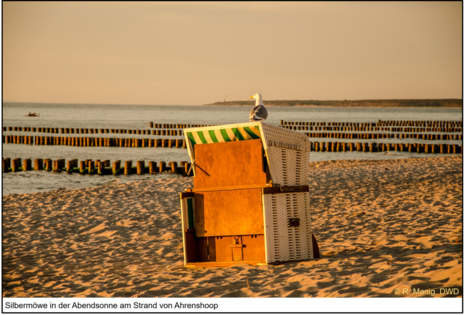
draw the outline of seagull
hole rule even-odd
[[[268,114],[262,100],[262,95],[259,93],[257,93],[250,97],[250,99],[254,99],[256,100],[256,104],[255,105],[252,109],[249,115],[249,121],[265,121],[268,116]]]

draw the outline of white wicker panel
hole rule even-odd
[[[282,150],[286,150],[278,147],[269,147],[268,150],[268,155],[270,163],[270,173],[274,184],[276,184],[283,185],[284,181],[283,175],[285,174],[283,167],[285,167],[285,163],[282,162]]]
[[[313,259],[312,238],[312,234],[310,229],[309,194],[304,191],[299,193],[273,194],[265,195],[264,210],[266,227],[265,231],[267,262],[270,263],[281,261],[287,261]],[[297,227],[289,227],[289,218],[300,218],[300,225]]]
[[[309,201],[309,193],[301,193],[296,195],[298,200],[297,203],[299,206],[298,212],[298,216],[300,219],[300,223],[299,230],[301,242],[302,259],[313,259],[312,235],[310,222]]]
[[[261,123],[266,140],[271,140],[285,143],[294,144],[300,145],[300,150],[306,151],[310,151],[310,143],[307,136],[305,134],[294,131],[277,126],[272,125],[265,123]]]
[[[307,185],[307,181],[309,157],[309,152],[298,150],[294,150],[271,146],[273,147],[268,147],[268,154],[270,161],[270,172],[274,184],[278,184],[282,186],[288,186]]]
[[[277,194],[273,196],[276,198],[277,207],[276,212],[277,221],[274,227],[278,234],[278,240],[277,247],[275,250],[278,255],[275,255],[278,261],[291,261],[291,255],[290,251],[294,244],[292,244],[292,239],[289,239],[288,226],[288,214],[287,210],[288,206],[286,203],[286,199],[284,197],[288,194]]]
[[[278,234],[274,228],[276,220],[275,215],[277,214],[277,210],[276,199],[271,195],[264,195],[263,200],[264,198],[264,208],[265,238],[265,244],[266,262],[268,263],[276,261],[275,254],[276,256],[275,249],[276,249],[275,242],[275,238]]]
[[[295,179],[296,185],[307,185],[308,166],[309,164],[310,152],[304,151],[294,151],[296,152],[295,157],[295,171],[296,177]]]
[[[289,228],[286,227],[288,236],[289,248],[289,260],[297,260],[301,259],[300,246],[300,238],[299,227]],[[296,218],[298,213],[297,204],[297,196],[294,194],[285,194],[286,214],[286,225],[288,225],[288,218]]]
[[[299,173],[298,175],[296,171],[297,169],[296,164],[297,150],[293,150],[285,149],[285,155],[286,159],[284,159],[284,163],[286,164],[287,168],[287,181],[285,181],[284,186],[293,186],[301,184],[296,180],[301,177]],[[306,170],[307,171],[308,167]]]
[[[307,185],[308,166],[310,154],[310,143],[306,135],[298,132],[271,125],[265,123],[261,123],[264,136],[264,145],[267,150],[268,156],[270,163],[270,171],[273,182],[282,186]],[[298,150],[286,146],[295,146],[299,148]]]

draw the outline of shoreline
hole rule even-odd
[[[345,160],[310,162],[308,179],[313,229],[323,258],[309,261],[284,263],[280,265],[252,266],[241,264],[226,268],[188,269],[183,267],[182,236],[178,193],[192,186],[192,178],[175,178],[126,183],[116,183],[98,187],[3,196],[3,297],[272,297],[399,297],[393,290],[422,288],[424,294],[408,296],[430,296],[431,289],[439,293],[441,288],[462,287],[462,202],[463,198],[462,171],[462,155],[456,156],[379,160]]]
[[[463,106],[452,106],[448,107],[444,106],[393,106],[345,106],[313,105],[281,105],[265,104],[266,107],[306,107],[329,108],[335,108],[333,107],[340,108],[433,108],[438,109],[442,108],[446,109],[457,108],[463,108]],[[222,106],[243,107],[247,107],[254,106],[254,104],[248,105],[235,105],[207,104],[203,104],[199,106]]]
[[[463,108],[463,99],[455,98],[446,98],[442,99],[380,99],[330,100],[314,100],[310,99],[304,100],[267,100],[262,102],[266,106],[299,107],[353,107],[370,108],[374,107],[391,108],[442,108]],[[256,101],[244,100],[238,100],[226,101],[225,99],[222,103],[221,101],[202,105],[212,105],[223,106],[227,105],[234,106],[240,105],[253,106]]]

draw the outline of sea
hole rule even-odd
[[[2,103],[2,127],[40,127],[150,130],[150,122],[166,124],[202,124],[211,125],[241,123],[248,122],[249,106],[203,106],[80,104],[8,103]],[[462,108],[371,108],[303,107],[268,107],[268,118],[266,122],[278,126],[281,120],[288,121],[333,122],[377,122],[381,120],[462,120]],[[147,148],[41,146],[18,144],[2,144],[2,158],[45,159],[76,159],[81,160],[90,159],[132,161],[166,161],[189,161],[187,150],[180,148]],[[43,171],[2,173],[2,195],[12,194],[33,193],[63,189],[76,189],[106,185],[113,182],[130,182],[177,177],[182,176],[168,173],[157,174],[105,176],[58,173]],[[441,156],[441,154],[428,154],[390,151],[373,153],[363,152],[310,152],[310,162],[333,160],[360,159],[391,159]],[[311,138],[311,141],[341,141],[392,143],[430,143],[461,144],[462,140],[379,139],[378,140]],[[124,134],[86,134],[86,136],[113,137],[180,139],[184,136],[167,136]],[[3,131],[3,135],[58,135],[35,132]],[[38,113],[41,117],[27,117],[28,113]],[[79,136],[74,133],[68,136]]]

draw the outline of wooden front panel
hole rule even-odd
[[[195,153],[196,175],[194,178],[194,189],[217,188],[223,187],[246,186],[265,186],[267,179],[264,164],[265,159],[261,139],[256,140],[249,140],[228,142],[207,144],[199,144],[195,145]]]
[[[243,190],[218,191],[210,192],[195,192],[195,224],[197,237],[214,236],[242,235],[259,234],[264,234],[264,224],[261,197],[261,189],[247,189]]]
[[[232,249],[232,260],[235,261],[241,261],[245,260],[243,258],[242,237],[240,236],[237,236],[233,237],[233,244],[229,245]]]
[[[220,236],[214,237],[198,238],[200,251],[204,254],[198,255],[203,257],[201,261],[206,261],[208,252],[208,261],[224,262],[239,261],[265,261],[265,250],[264,235],[243,235],[241,236]]]
[[[212,262],[213,261],[232,261],[232,254],[230,246],[228,246],[232,244],[232,237],[230,236],[220,236],[216,237],[210,237],[215,240],[211,242],[214,243],[215,249],[215,257],[210,256]]]
[[[207,248],[208,256],[208,260],[211,261],[216,261],[216,241],[215,237],[206,237],[208,238],[203,238],[207,240],[207,244],[208,250]]]
[[[243,250],[243,261],[254,261],[259,260],[264,261],[266,260],[265,253],[265,246],[264,235],[243,235],[242,238],[242,244],[244,245]]]

